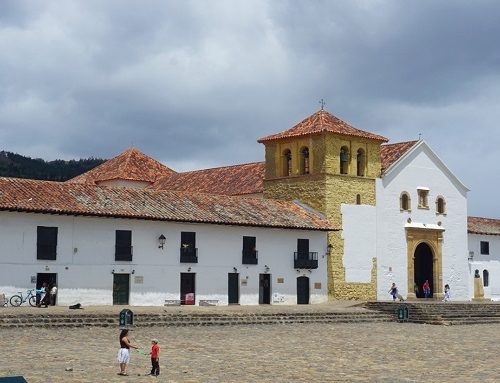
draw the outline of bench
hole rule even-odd
[[[213,300],[208,299],[204,300],[199,300],[199,306],[217,306],[217,305],[219,301],[217,300]]]
[[[173,299],[172,299],[165,300],[164,305],[165,306],[179,306],[181,305],[181,301],[179,300]]]

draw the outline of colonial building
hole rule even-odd
[[[479,277],[482,285],[485,299],[500,300],[500,220],[476,217],[468,217],[469,259],[471,266],[471,273]]]
[[[196,301],[251,304],[274,302],[292,303],[319,302],[329,299],[390,299],[388,288],[395,281],[401,294],[411,299],[421,298],[423,281],[429,280],[433,299],[441,299],[445,283],[451,285],[454,300],[470,300],[474,292],[469,254],[490,241],[469,236],[469,252],[467,237],[467,188],[446,166],[424,140],[388,144],[385,137],[355,128],[322,109],[290,129],[258,139],[265,147],[265,161],[178,173],[132,148],[90,171],[62,184],[3,179],[0,191],[11,190],[9,203],[0,197],[3,223],[11,240],[7,264],[18,267],[12,254],[21,249],[24,277],[33,277],[57,266],[61,295],[66,292],[67,302],[95,298],[94,303],[114,303],[120,280],[129,280],[128,295],[132,304],[160,304],[164,299],[185,301],[187,291],[196,292]],[[34,227],[58,227],[60,239],[68,242],[64,255],[50,262],[35,259]],[[491,263],[480,267],[484,284],[490,283],[498,260],[482,259]],[[200,249],[199,262],[183,262],[183,246]],[[117,258],[116,251],[122,246],[133,253],[133,261]],[[24,199],[15,199],[16,191],[26,188],[22,182],[28,182],[32,193]],[[93,293],[85,293],[85,280],[78,278],[91,270],[92,279],[86,285]],[[15,286],[12,266],[7,266],[4,276]],[[490,230],[478,233],[472,231],[469,217],[469,235],[498,235]],[[44,202],[34,211],[26,200],[39,200]],[[256,256],[255,265],[244,261],[249,251]],[[493,297],[500,293],[485,284],[485,291]],[[167,241],[156,250],[155,237]],[[74,275],[68,270],[84,267]]]
[[[466,255],[466,194],[468,190],[449,170],[424,141],[414,141],[388,145],[384,137],[357,129],[321,109],[290,129],[258,140],[266,146],[266,167],[264,185],[264,197],[289,200],[298,199],[323,213],[329,220],[340,223],[342,231],[329,233],[330,255],[328,269],[330,296],[336,299],[387,299],[389,286],[395,281],[403,295],[414,298],[414,284],[421,286],[425,280],[429,280],[434,297],[441,298],[444,283],[452,283],[457,297],[469,299],[469,278]]]
[[[336,229],[319,214],[299,203],[198,193],[148,190],[134,188],[0,178],[0,291],[8,295],[46,283],[59,285],[58,303],[67,305],[79,302],[84,305],[119,304],[146,305],[162,305],[166,302],[189,304],[267,304],[319,303],[327,300],[326,253],[326,232]],[[122,186],[127,180],[115,179]]]

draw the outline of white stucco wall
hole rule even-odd
[[[345,269],[345,274],[346,282],[359,282],[366,283],[371,281],[372,258],[376,256],[376,245],[377,241],[376,234],[376,207],[367,205],[347,205],[343,204],[341,207],[342,219],[342,236],[344,240],[344,257],[343,261]]]
[[[442,247],[443,257],[443,284],[450,284],[453,300],[467,300],[471,298],[469,280],[469,267],[467,257],[467,209],[466,188],[455,179],[426,146],[422,145],[397,165],[383,178],[377,180],[377,246],[378,268],[378,299],[387,300],[391,298],[387,292],[392,282],[396,283],[402,295],[406,296],[408,289],[413,289],[413,286],[408,286],[407,265],[407,248],[405,226],[410,218],[413,225],[424,224],[436,227],[439,221],[444,230]],[[429,187],[428,203],[429,209],[418,209],[418,200],[417,187]],[[403,191],[409,192],[411,199],[411,211],[400,211],[400,196]],[[438,196],[444,197],[446,204],[446,215],[437,215],[435,201]]]
[[[266,264],[271,275],[271,294],[284,304],[296,304],[296,277],[304,275],[310,278],[310,304],[327,301],[326,244],[326,233],[318,231],[292,230],[200,224],[192,224],[107,218],[79,217],[9,212],[0,212],[0,292],[9,295],[34,287],[30,279],[38,273],[57,273],[58,291],[58,305],[69,305],[79,302],[83,305],[112,305],[113,272],[130,274],[130,305],[163,305],[166,299],[180,299],[180,273],[191,272],[196,274],[196,304],[202,299],[218,299],[220,304],[227,304],[228,275],[236,267],[240,280],[240,304],[258,304],[259,274],[264,273]],[[36,260],[37,226],[58,226],[57,260],[53,261]],[[310,251],[319,252],[318,269],[295,271],[293,255],[296,250],[298,238],[310,239]],[[115,230],[132,230],[133,262],[115,262]],[[182,231],[196,231],[196,246],[198,250],[198,263],[180,263],[179,251]],[[242,236],[256,236],[259,265],[242,265]],[[163,250],[158,248],[158,236],[165,235],[166,243]],[[321,284],[321,288],[315,290],[315,283]],[[144,283],[136,283],[142,276]],[[284,283],[278,283],[278,278],[282,279]]]
[[[496,301],[500,301],[500,236],[492,235],[487,235],[469,234],[468,237],[469,252],[473,252],[473,259],[470,266],[471,270],[470,277],[470,285],[473,293],[473,281],[475,270],[479,270],[479,274],[483,279],[483,271],[487,270],[489,274],[489,286],[484,286],[484,291],[485,297]],[[489,255],[482,255],[480,251],[480,241],[485,241],[489,243]]]

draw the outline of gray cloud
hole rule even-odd
[[[259,137],[289,128],[319,108],[318,99],[325,98],[329,111],[359,128],[389,137],[392,142],[417,138],[420,132],[446,163],[472,190],[469,201],[469,214],[500,217],[500,207],[489,204],[500,182],[492,167],[498,162],[499,133],[494,128],[499,118],[500,52],[496,46],[496,36],[500,36],[500,3],[493,1],[351,1],[283,2],[268,1],[213,1],[205,3],[193,1],[128,1],[126,8],[121,1],[1,1],[0,6],[0,140],[3,149],[45,159],[114,156],[132,145],[177,170],[263,160],[263,147],[255,142]]]

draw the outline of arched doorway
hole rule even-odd
[[[414,280],[418,287],[418,291],[417,298],[424,298],[422,286],[427,279],[430,286],[430,297],[432,298],[435,291],[434,286],[433,254],[432,250],[429,245],[423,242],[418,245],[415,250],[414,257]]]
[[[408,271],[407,275],[408,281],[408,299],[416,299],[414,291],[414,283],[417,283],[419,290],[419,296],[423,296],[422,291],[422,285],[428,278],[433,299],[443,299],[442,266],[442,249],[444,230],[443,228],[431,228],[414,227],[410,224],[406,226],[407,242],[407,265]]]
[[[301,276],[297,278],[297,304],[309,304],[309,294],[310,296],[309,287],[309,278],[305,276]]]

